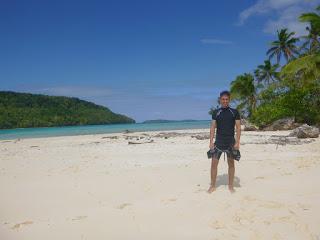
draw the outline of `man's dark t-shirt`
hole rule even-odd
[[[216,132],[215,143],[217,146],[221,146],[225,147],[229,146],[234,143],[235,139],[234,140],[235,128],[235,120],[240,120],[240,115],[237,109],[229,107],[222,108],[224,107],[219,108],[214,110],[212,114],[212,120],[216,120],[216,126],[217,130]]]

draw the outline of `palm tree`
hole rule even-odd
[[[272,42],[271,45],[272,47],[267,51],[267,55],[269,55],[269,59],[273,58],[275,55],[277,58],[277,63],[278,65],[283,54],[287,62],[295,57],[294,54],[299,55],[298,48],[295,44],[299,41],[299,39],[292,36],[296,33],[292,32],[288,33],[288,29],[286,28],[284,29],[283,29],[277,31],[278,40]]]
[[[291,83],[296,86],[296,85],[301,88],[310,84],[314,84],[316,83],[320,85],[320,54],[316,52],[316,54],[307,55],[296,59],[292,61],[286,65],[282,68],[280,74],[282,79],[286,82]]]
[[[264,65],[258,65],[258,66],[254,73],[259,83],[263,82],[267,84],[268,85],[271,83],[269,82],[273,82],[278,79],[278,74],[277,70],[279,66],[279,64],[277,64],[271,65],[273,64],[269,61],[271,60],[265,60],[264,63]]]
[[[287,96],[286,106],[293,114],[296,122],[297,117],[298,117],[309,124],[320,123],[320,107],[319,109],[320,101],[320,53],[314,53],[316,54],[311,54],[300,57],[292,61],[282,68],[280,73],[282,82],[287,88],[288,92],[287,92],[285,97]]]
[[[299,19],[302,22],[307,22],[310,24],[310,28],[308,25],[306,28],[307,32],[308,30],[308,35],[302,37],[306,39],[306,41],[302,46],[301,48],[307,50],[309,54],[315,53],[315,52],[319,51],[320,47],[320,42],[319,38],[320,34],[320,14],[314,13],[315,12],[311,12],[309,13],[305,13],[300,16]],[[320,4],[316,9],[316,10],[320,12]],[[310,46],[307,49],[306,46]]]
[[[253,75],[249,73],[245,73],[245,74],[237,76],[235,80],[231,82],[231,93],[233,100],[235,100],[239,101],[238,109],[241,110],[245,109],[248,114],[248,118],[256,108],[257,96],[257,91],[256,87],[254,83],[254,77]]]
[[[320,32],[320,14],[318,14],[314,12],[308,12],[310,13],[305,13],[300,16],[299,19],[302,22],[309,22],[312,26],[313,28],[319,32]],[[320,12],[320,4],[316,9],[316,11]]]
[[[306,40],[302,45],[300,49],[306,51],[306,54],[312,54],[318,52],[320,48],[319,34],[314,28],[310,27],[306,27],[306,30],[309,32],[308,35],[300,37],[303,38]]]

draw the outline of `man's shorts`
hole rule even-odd
[[[217,140],[215,143],[215,147],[211,150],[212,154],[212,157],[219,160],[223,152],[224,154],[224,151],[227,156],[227,158],[233,158],[232,151],[232,149],[235,143],[235,139],[233,138],[231,141],[227,142],[225,142],[222,144],[221,145],[217,144]]]

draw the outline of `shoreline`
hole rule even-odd
[[[9,140],[21,138],[21,139],[34,138],[58,137],[63,136],[81,136],[85,135],[102,134],[111,134],[124,133],[125,131],[140,132],[162,131],[186,130],[191,129],[201,129],[204,127],[202,126],[198,126],[196,125],[190,128],[190,126],[186,126],[181,128],[174,129],[173,130],[171,125],[170,124],[176,124],[176,122],[172,123],[163,123],[164,125],[168,125],[167,129],[166,126],[163,130],[135,129],[131,130],[130,128],[125,128],[115,132],[107,132],[85,133],[77,133],[73,134],[67,133],[61,133],[61,135],[56,135],[36,136],[34,137],[30,131],[28,134],[30,136],[14,137],[9,136],[10,137],[1,139],[1,135],[5,135],[9,133],[3,133],[3,131],[6,132],[13,132],[17,130],[28,131],[45,129],[46,130],[54,130],[56,127],[56,130],[67,129],[71,129],[78,130],[75,128],[99,128],[110,127],[115,126],[115,124],[109,125],[92,125],[76,126],[54,127],[32,128],[9,129],[3,129],[1,133],[1,129],[0,131],[0,141],[3,140]],[[210,120],[199,120],[198,122],[207,122],[208,124],[208,129],[210,126]],[[146,124],[142,124],[148,127],[158,123],[144,123]],[[36,135],[40,133],[39,132],[32,133]],[[194,123],[198,121],[193,121],[195,122],[186,122],[189,123]],[[124,124],[120,124],[118,125],[122,125]]]
[[[151,133],[170,132],[180,131],[197,130],[207,130],[204,128],[192,128],[190,129],[184,129],[166,130],[147,130],[137,131],[123,132],[105,133],[81,134],[73,135],[69,135],[51,136],[41,136],[21,138],[7,139],[0,139],[0,143],[2,141],[12,141],[20,139],[21,140],[30,139],[34,139],[53,138],[72,137],[94,136],[105,135],[115,135],[117,136],[123,134],[130,134],[141,133],[139,134],[147,133]]]
[[[8,142],[32,139],[37,140],[61,138],[88,137],[93,137],[97,136],[97,137],[106,135],[106,137],[118,136],[118,137],[122,135],[129,134],[135,135],[147,134],[151,135],[163,133],[173,133],[175,132],[184,134],[187,133],[191,134],[195,134],[198,132],[197,131],[202,134],[205,133],[210,133],[210,129],[209,127],[207,128],[198,128],[182,129],[160,130],[155,130],[133,131],[125,132],[103,133],[83,134],[71,135],[49,136],[41,136],[21,138],[7,139],[0,139],[0,143],[3,142]],[[241,135],[270,135],[285,136],[289,134],[292,130],[281,130],[273,131],[269,130],[253,131],[245,131],[241,130]],[[274,134],[274,133],[278,133],[279,134]]]

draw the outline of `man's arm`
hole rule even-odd
[[[213,140],[215,136],[216,122],[216,120],[212,120],[210,130],[210,144],[209,146],[210,148],[213,147]]]
[[[236,141],[235,146],[238,150],[240,146],[241,127],[241,120],[235,120],[236,130]]]

